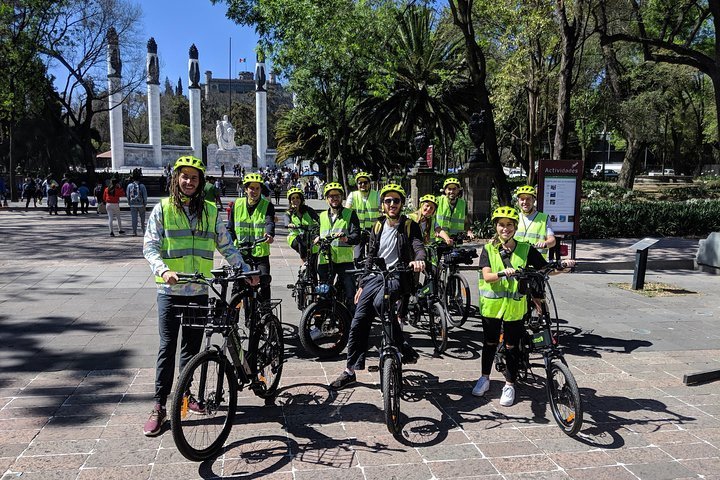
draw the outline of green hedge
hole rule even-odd
[[[582,202],[580,221],[580,238],[633,238],[650,236],[661,237],[703,237],[714,231],[720,231],[720,200],[704,200],[695,199],[681,202],[661,201],[649,202],[606,200],[587,200]]]

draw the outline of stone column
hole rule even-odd
[[[472,222],[484,220],[490,215],[492,182],[495,170],[486,163],[476,163],[472,162],[466,164],[463,168],[459,179],[462,183],[463,189],[463,197],[467,203],[467,209],[470,221]]]
[[[189,56],[189,97],[190,119],[190,143],[193,150],[193,155],[198,158],[202,158],[201,110],[201,91],[199,83],[199,71],[198,50],[194,44],[190,47]]]
[[[160,95],[159,72],[159,65],[157,53],[157,45],[153,37],[147,42],[147,86],[148,108],[149,138],[149,142],[153,149],[153,166],[162,167],[161,119],[160,112]]]
[[[419,201],[420,197],[429,194],[439,195],[439,192],[433,190],[433,186],[435,175],[434,170],[425,166],[416,166],[409,172],[410,184],[410,197],[413,203],[413,208],[415,209],[419,207]]]
[[[108,69],[109,112],[111,155],[111,170],[118,171],[120,167],[124,166],[124,139],[123,124],[121,84],[121,61],[120,57],[118,35],[114,28],[110,27],[107,34],[108,46]]]
[[[266,154],[267,148],[267,119],[266,78],[264,59],[264,53],[258,53],[255,73],[256,89],[256,134],[257,166],[258,168],[267,166]]]

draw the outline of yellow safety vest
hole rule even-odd
[[[350,220],[354,209],[343,208],[333,224],[330,221],[328,210],[324,211],[319,215],[320,223],[320,237],[324,237],[341,232],[348,233],[350,228]],[[354,251],[352,246],[340,241],[339,239],[334,239],[331,244],[331,253],[333,263],[352,263],[354,259]],[[328,261],[322,253],[319,257],[319,264],[327,264]]]
[[[446,231],[450,236],[464,231],[465,220],[466,216],[466,203],[464,199],[458,198],[454,209],[451,210],[451,206],[448,198],[445,194],[438,198],[438,207],[435,215],[438,223],[442,229]]]
[[[161,199],[164,234],[161,244],[161,256],[164,262],[171,271],[185,273],[192,273],[199,272],[207,277],[211,276],[214,252],[216,248],[216,236],[217,208],[214,203],[205,201],[202,222],[198,219],[195,230],[191,228],[188,217],[184,211],[176,207],[168,198]],[[162,277],[155,276],[156,283],[165,283]]]
[[[247,197],[236,200],[234,207],[234,228],[236,235],[236,245],[245,242],[254,241],[265,236],[265,219],[269,201],[261,197],[252,215],[249,215],[247,205]],[[270,252],[270,245],[266,242],[258,244],[254,247],[251,253],[253,257],[262,257],[269,256]]]
[[[527,311],[527,301],[525,295],[518,292],[518,281],[514,279],[502,278],[496,282],[489,283],[484,280],[480,270],[479,285],[480,310],[482,317],[503,319],[505,321],[515,321],[522,320]],[[510,264],[515,268],[526,266],[530,244],[523,242],[518,242],[510,258]],[[498,246],[488,242],[484,247],[488,253],[491,271],[496,273],[505,269],[506,267],[499,253]]]
[[[310,226],[316,224],[315,222],[306,210],[300,219],[295,212],[290,215],[290,223],[295,224],[293,225]],[[292,242],[300,235],[304,233],[300,229],[290,229],[287,238],[287,242],[289,246],[292,246]],[[317,253],[318,249],[317,244],[312,247],[312,253]]]
[[[363,197],[362,192],[358,190],[350,193],[350,203],[352,207],[356,212],[359,219],[360,227],[364,229],[370,229],[381,217],[379,210],[379,193],[375,190],[369,190],[367,198]]]
[[[527,217],[523,218],[524,214],[520,213],[521,218],[518,224],[518,228],[514,237],[515,240],[528,242],[533,245],[539,241],[545,241],[546,239],[548,215],[538,211],[537,214],[531,222],[527,226],[523,220],[527,220]],[[541,249],[538,249],[546,260],[549,258],[549,251],[546,247]]]

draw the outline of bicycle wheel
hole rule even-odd
[[[318,358],[330,358],[339,355],[345,347],[348,341],[351,319],[349,313],[343,304],[339,303],[334,304],[329,300],[322,300],[309,305],[303,312],[299,324],[299,335],[301,344],[307,353]]]
[[[445,288],[445,304],[447,308],[449,322],[452,327],[461,327],[466,321],[469,314],[471,299],[469,286],[467,280],[459,274],[453,273],[448,276]]]
[[[574,436],[581,428],[583,421],[583,412],[580,394],[577,384],[572,374],[567,366],[558,359],[553,359],[547,370],[546,387],[553,415],[560,428],[569,436]]]
[[[236,410],[237,400],[237,380],[231,364],[216,350],[206,350],[193,357],[183,369],[172,400],[171,427],[173,438],[178,449],[185,458],[194,461],[200,461],[210,458],[221,449],[231,430]],[[202,412],[190,410],[185,392],[192,392]]]
[[[448,336],[448,316],[444,306],[438,301],[431,305],[428,309],[429,330],[435,351],[438,355],[442,354],[446,349]]]
[[[391,354],[384,357],[382,372],[382,390],[386,425],[390,433],[394,435],[400,432],[401,428],[400,421],[400,393],[402,377],[401,366],[396,355]]]
[[[284,359],[284,343],[282,335],[282,327],[278,318],[270,312],[261,319],[256,331],[251,333],[248,355],[249,360],[254,362],[256,378],[259,382],[253,385],[255,394],[262,398],[269,398],[275,395],[281,378]]]

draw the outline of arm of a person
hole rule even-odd
[[[248,271],[252,268],[244,261],[242,256],[238,249],[234,245],[233,240],[220,215],[218,214],[216,224],[216,247],[217,249],[231,265],[240,266],[243,271]]]
[[[348,231],[349,230],[346,234],[347,239],[346,242],[349,245],[355,245],[359,244],[361,239],[361,235],[359,219],[356,212],[353,210],[351,214]]]
[[[557,243],[555,235],[550,224],[549,219],[546,225],[546,238],[545,242],[546,244],[546,248],[553,248],[556,244]]]
[[[148,262],[154,275],[161,276],[165,272],[169,271],[169,269],[163,260],[161,254],[162,239],[164,235],[164,230],[162,218],[162,206],[159,202],[153,209],[149,217],[146,230],[144,236],[143,251],[143,255]]]
[[[274,238],[275,234],[275,209],[272,203],[269,203],[267,208],[265,220],[265,232],[270,238]],[[273,243],[270,239],[268,243]]]
[[[319,224],[319,222],[320,222],[318,213],[312,208],[308,207],[307,210],[308,213],[311,218],[315,223]]]
[[[236,231],[235,233],[234,225],[235,209],[237,206],[237,202],[242,201],[240,200],[242,199],[238,198],[233,205],[233,207],[230,213],[228,222],[227,223],[227,230],[229,233],[233,241],[237,240]]]
[[[484,281],[491,283],[497,282],[500,278],[498,275],[499,272],[493,272],[491,267],[490,262],[489,256],[487,250],[483,248],[480,255],[479,262],[479,267],[481,270],[482,276]],[[502,270],[504,271],[508,269]]]
[[[440,226],[435,219],[434,221],[435,225],[434,229],[436,236],[437,237],[441,238],[447,245],[451,245],[453,242],[452,240],[446,231],[440,227]]]

